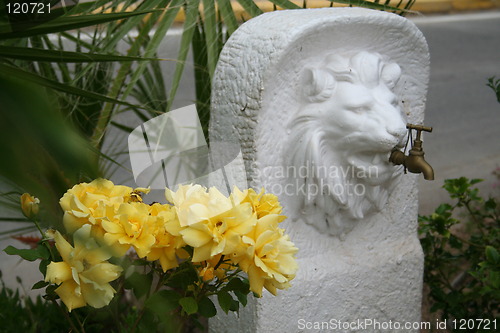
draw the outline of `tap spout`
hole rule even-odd
[[[424,179],[429,180],[434,180],[434,173],[433,169],[429,163],[424,159],[423,155],[411,155],[411,151],[409,156],[404,160],[404,165],[411,173],[423,173]]]
[[[389,161],[396,165],[403,165],[405,169],[412,173],[423,173],[424,179],[429,180],[434,180],[434,173],[433,169],[429,163],[424,159],[424,152],[422,148],[422,140],[415,140],[413,148],[409,151],[409,155],[407,156],[402,152],[396,149],[392,152]]]
[[[431,165],[423,159],[422,158],[422,162],[421,169],[425,180],[434,180],[434,171]]]

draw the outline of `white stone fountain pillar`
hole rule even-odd
[[[282,11],[264,14],[243,24],[231,37],[222,51],[213,82],[210,142],[239,140],[250,186],[278,195],[288,219],[283,223],[298,249],[299,271],[290,288],[275,297],[266,292],[261,299],[250,298],[249,304],[239,315],[219,313],[210,323],[210,332],[311,332],[315,331],[364,332],[392,331],[417,332],[411,325],[419,321],[422,285],[423,255],[417,235],[417,175],[402,175],[402,169],[387,162],[394,146],[402,147],[406,139],[405,123],[422,124],[429,73],[429,56],[426,41],[414,24],[398,15],[355,7]]]

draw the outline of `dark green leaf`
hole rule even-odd
[[[179,302],[180,298],[179,294],[171,290],[161,290],[151,295],[145,303],[146,307],[160,316],[163,316],[170,312],[174,310],[179,306]]]
[[[54,284],[49,284],[45,290],[46,295],[44,295],[44,298],[48,300],[54,300],[58,298],[60,298],[59,297],[55,291],[58,287],[58,286]]]
[[[485,252],[487,261],[492,264],[500,264],[500,255],[498,251],[492,246],[486,246],[486,248]]]
[[[45,287],[49,285],[49,282],[41,281],[39,281],[33,285],[32,289],[40,289]]]
[[[230,280],[224,288],[224,290],[229,291],[239,291],[243,293],[248,293],[249,291],[249,284],[244,282],[240,279],[240,278],[236,277]]]
[[[491,198],[485,202],[485,207],[486,211],[490,212],[495,211],[496,207],[497,207],[497,203],[496,203],[495,199]]]
[[[64,16],[31,29],[27,30],[4,33],[0,33],[0,40],[7,39],[21,38],[45,34],[59,32],[91,26],[104,23],[128,18],[140,15],[145,15],[154,11],[135,11],[133,12],[111,13],[107,14],[101,13],[97,14],[73,16]],[[1,24],[0,26],[0,31],[5,31]]]
[[[18,255],[24,259],[30,261],[34,261],[38,259],[42,258],[37,248],[33,249],[18,249],[12,246],[9,246],[3,250],[10,255]]]
[[[479,183],[483,181],[483,179],[472,179],[471,181],[470,179],[470,184],[473,185]]]
[[[40,264],[39,265],[39,270],[42,274],[44,276],[46,275],[47,267],[50,263],[50,261],[48,260],[41,260]]]
[[[450,210],[452,210],[452,206],[448,204],[442,204],[438,206],[438,208],[434,211],[438,214],[442,214]]]
[[[248,301],[247,298],[248,292],[246,293],[244,293],[240,291],[234,291],[234,293],[238,299],[241,304],[245,307],[246,306]]]
[[[133,272],[125,281],[125,289],[133,289],[134,293],[137,298],[140,298],[145,295],[150,290],[152,282],[152,274],[141,274],[137,272]]]
[[[493,270],[489,272],[488,280],[489,284],[494,288],[498,290],[496,291],[499,292],[500,286],[500,271],[493,271]]]
[[[81,62],[112,62],[117,61],[121,62],[130,61],[143,61],[158,60],[160,59],[137,57],[121,56],[101,54],[63,51],[57,50],[50,50],[38,48],[4,46],[0,45],[0,57],[1,57],[33,61],[60,62],[66,62],[70,63]]]
[[[56,90],[75,95],[98,100],[111,103],[125,105],[131,107],[138,107],[127,102],[115,99],[99,94],[95,93],[91,91],[85,90],[72,86],[53,80],[48,79],[33,73],[17,68],[4,64],[0,63],[0,72],[5,75],[7,75],[48,87]]]
[[[238,301],[233,299],[233,301],[231,303],[229,310],[235,312],[237,312],[239,309],[239,303]]]
[[[449,239],[449,243],[452,248],[456,249],[460,249],[462,248],[463,244],[458,238],[453,235],[451,235]]]
[[[186,264],[178,268],[172,276],[168,280],[167,285],[175,288],[179,288],[185,290],[191,285],[198,281],[199,277],[197,272],[191,264],[191,263],[186,262]]]
[[[179,300],[179,303],[184,311],[189,315],[196,313],[198,310],[198,305],[196,301],[193,297],[184,297]]]
[[[43,243],[39,243],[38,248],[37,246],[38,253],[39,251],[40,258],[45,259],[47,259],[46,260],[51,258],[51,254],[49,248],[46,246],[50,246],[45,242]]]
[[[112,125],[121,130],[127,133],[129,133],[133,131],[135,129],[133,128],[116,122],[112,121],[111,120],[111,125]]]
[[[217,296],[219,304],[222,310],[227,314],[228,312],[231,308],[233,301],[234,301],[232,297],[228,292],[224,291],[220,291]]]
[[[207,318],[209,318],[215,316],[217,312],[216,308],[214,304],[210,298],[206,297],[205,297],[200,300],[198,307],[199,314]]]

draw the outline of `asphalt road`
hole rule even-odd
[[[434,128],[433,132],[424,137],[424,147],[426,158],[435,169],[436,180],[432,182],[421,180],[420,185],[420,213],[429,213],[448,196],[441,187],[444,179],[465,176],[471,178],[481,178],[486,180],[480,187],[483,193],[491,192],[494,179],[491,173],[496,167],[500,167],[500,106],[492,90],[486,86],[487,78],[495,75],[500,79],[500,11],[475,14],[469,14],[423,18],[413,20],[427,39],[431,57],[431,72],[425,120],[425,124]]]

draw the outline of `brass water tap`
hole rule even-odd
[[[407,170],[413,173],[423,173],[424,179],[429,180],[434,180],[434,172],[432,167],[425,161],[424,156],[424,152],[422,147],[421,132],[424,131],[428,132],[432,132],[432,127],[427,127],[420,125],[407,124],[406,127],[411,132],[414,128],[417,132],[417,135],[415,139],[412,143],[412,147],[409,152],[408,156],[403,152],[395,148],[392,152],[390,156],[389,161],[396,165],[403,165],[405,168],[405,174]]]

